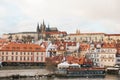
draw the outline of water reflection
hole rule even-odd
[[[0,79],[1,80],[120,80],[120,74],[119,76],[117,75],[106,75],[106,77],[104,78],[55,78],[57,77],[53,78],[41,77],[36,78],[34,77],[29,77],[17,79],[8,79],[10,78]]]

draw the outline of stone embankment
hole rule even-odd
[[[44,75],[50,74],[48,73],[50,72],[45,69],[23,69],[21,70],[0,70],[0,77],[9,77],[14,75],[25,76],[34,76],[39,75],[37,76]]]

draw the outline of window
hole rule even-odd
[[[97,59],[97,63],[99,60],[100,59]]]
[[[40,54],[43,55],[43,53]]]
[[[38,55],[39,55],[38,51],[37,54]]]
[[[103,61],[103,59],[100,60]]]
[[[43,57],[41,57],[41,61],[43,61]]]
[[[4,52],[2,52],[2,55],[4,55]]]
[[[2,56],[2,61],[4,61],[4,56]]]
[[[82,40],[82,37],[80,37],[80,40]]]
[[[14,54],[12,51],[12,56]]]
[[[28,62],[29,61],[29,57],[27,57]]]
[[[112,63],[114,61],[112,58]]]
[[[28,54],[29,56],[29,51]]]
[[[13,62],[14,59],[12,55],[11,59]]]
[[[39,58],[39,57],[37,57],[36,59],[38,62]]]
[[[96,42],[97,41],[97,37],[95,37]]]
[[[120,62],[120,59],[117,59],[118,62]]]
[[[69,40],[72,38],[68,37],[68,41]]]
[[[22,55],[22,52],[20,52],[20,55]]]
[[[24,62],[26,60],[24,56]]]
[[[8,56],[6,56],[6,62],[8,60]]]
[[[8,52],[6,52],[6,55],[8,55]]]
[[[99,57],[98,53],[97,56],[98,57]]]
[[[22,61],[22,56],[20,56],[20,60]]]
[[[17,62],[17,58],[18,58],[16,55],[16,60]]]
[[[16,52],[16,55],[18,55],[18,52]]]

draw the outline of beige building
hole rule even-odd
[[[104,41],[109,42],[115,42],[113,41],[118,42],[116,41],[120,40],[120,34],[105,34],[105,36]]]
[[[98,33],[80,33],[79,29],[78,31],[77,29],[76,33],[72,34],[68,34],[65,38],[67,40],[69,40],[81,42],[104,42],[102,41],[107,42],[117,42],[115,41],[120,40],[120,34],[112,34]]]
[[[37,35],[38,37],[37,32],[19,32],[17,33],[13,33],[3,34],[2,37],[3,39],[7,39],[11,38],[13,40],[20,39],[20,40],[24,38],[25,37],[31,36],[32,37],[35,39],[37,39]]]
[[[98,57],[99,61],[98,59],[99,63],[99,66],[102,67],[114,66],[116,63],[116,52],[117,54],[116,44],[114,43],[104,43],[100,49],[96,51],[98,52],[95,53],[98,53]]]
[[[82,33],[78,34],[70,34],[67,36],[66,37],[67,40],[71,40],[81,42],[86,42],[95,41],[93,42],[103,41],[104,37],[105,37],[104,33]]]
[[[46,53],[46,49],[39,46],[40,45],[32,44],[26,44],[20,43],[10,42],[0,47],[0,60],[4,63],[15,63],[13,64],[21,63],[25,64],[28,63],[30,64],[35,63],[39,63],[37,64],[41,63],[45,63]]]

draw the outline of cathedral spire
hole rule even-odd
[[[44,20],[43,18],[43,25],[45,25]]]
[[[40,31],[39,24],[38,22],[37,25],[37,30],[35,31],[39,32]]]

